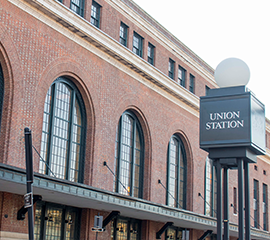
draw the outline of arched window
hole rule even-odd
[[[45,174],[59,178],[77,182],[82,182],[83,176],[83,166],[85,134],[85,108],[81,97],[76,87],[70,82],[61,76],[51,85],[47,93],[44,106],[42,137],[41,148],[41,155],[39,172]]]
[[[205,215],[216,217],[216,207],[217,189],[216,169],[213,164],[213,160],[212,160],[207,157],[205,167]]]
[[[3,71],[0,63],[0,130],[1,128],[2,111],[3,105],[4,93],[4,80]]]
[[[143,173],[144,159],[144,144],[141,127],[135,115],[130,112],[126,111],[122,115],[120,119],[116,134],[115,155],[115,166],[116,172],[115,187],[115,191],[119,193],[136,197],[142,198]]]
[[[171,207],[183,208],[184,210],[186,207],[186,177],[187,173],[186,155],[184,146],[181,140],[177,135],[173,135],[170,140],[168,148],[167,174],[167,190],[168,188],[167,197],[167,205]]]

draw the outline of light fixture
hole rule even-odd
[[[73,222],[71,215],[69,215],[67,220],[65,220],[65,223],[68,223],[70,226]]]
[[[49,222],[53,222],[53,218],[51,213],[49,213],[48,216],[45,216],[45,220],[48,220]]]
[[[236,58],[228,58],[219,63],[219,64],[216,68],[214,75],[216,83],[221,87],[246,86],[249,81],[250,77],[250,71],[248,66],[245,62],[240,59]]]

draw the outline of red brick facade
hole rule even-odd
[[[71,80],[78,88],[82,96],[86,109],[87,123],[85,149],[84,184],[102,190],[113,192],[114,177],[103,164],[105,160],[110,168],[114,168],[115,143],[116,131],[121,116],[127,109],[135,114],[142,127],[144,142],[144,155],[143,199],[156,204],[166,205],[166,192],[158,182],[159,178],[166,186],[167,176],[167,153],[169,139],[175,134],[181,138],[186,150],[187,168],[186,210],[194,213],[200,216],[204,214],[204,202],[197,193],[204,195],[206,152],[199,149],[199,129],[198,106],[176,96],[148,79],[148,75],[114,58],[101,47],[82,39],[77,44],[76,39],[81,37],[65,28],[61,33],[61,25],[53,20],[53,13],[44,10],[32,0],[18,1],[1,0],[0,9],[0,62],[3,70],[5,90],[1,126],[0,149],[0,163],[25,170],[24,128],[28,127],[32,130],[34,147],[40,151],[45,96],[50,86],[58,77],[63,76]],[[141,59],[139,69],[145,65],[165,79],[168,74],[168,58],[175,60],[175,76],[179,65],[186,69],[186,90],[175,83],[175,88],[180,89],[196,103],[199,96],[205,95],[205,86],[212,88],[216,87],[213,78],[213,70],[190,50],[170,34],[133,3],[128,1],[110,1],[96,0],[102,6],[100,30],[93,29],[93,37],[99,30],[113,42],[118,42],[120,22],[128,24],[128,50],[122,49],[132,55],[133,31],[144,37],[143,59],[147,60],[147,46],[149,42],[155,46],[155,55],[154,68]],[[17,221],[17,212],[23,205],[23,196],[12,191],[8,192],[2,190],[0,185],[0,232],[27,233],[27,221]],[[98,214],[106,216],[110,212],[99,209],[94,209],[90,208],[82,210],[80,228],[80,239],[94,239],[96,235],[91,230],[94,224],[94,216]],[[257,160],[257,171],[250,167],[250,188],[252,193],[254,177],[259,181],[260,187],[264,183],[270,187],[269,152],[266,157]],[[141,239],[147,240],[156,239],[156,233],[163,226],[164,222],[142,219]],[[75,13],[66,9],[70,6],[70,0],[64,0],[63,4],[56,2],[64,13],[75,16],[76,21],[90,22],[92,0],[85,0],[84,20],[77,17]],[[160,28],[160,34],[151,33],[131,16],[136,13],[141,22],[149,20],[156,29]],[[229,189],[230,203],[232,202],[233,187],[237,187],[237,172],[233,169],[230,173],[230,185]],[[195,95],[188,92],[189,74],[195,76]],[[189,239],[198,239],[205,231],[190,228]],[[98,239],[111,239],[110,224],[106,231],[98,234]],[[39,158],[34,152],[34,171],[39,172]],[[230,221],[237,224],[237,217],[230,208]],[[122,9],[130,5],[129,14]],[[49,20],[56,23],[52,26],[45,21]],[[35,11],[37,15],[32,15],[27,12]],[[178,46],[177,53],[171,46]],[[266,139],[269,148],[270,136]],[[260,213],[260,224],[264,221]],[[167,37],[168,45],[162,40]],[[167,77],[168,83],[173,81]],[[20,1],[22,5],[16,6]],[[253,206],[251,203],[251,216]],[[162,239],[166,239],[163,233]]]

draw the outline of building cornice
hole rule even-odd
[[[102,31],[91,24],[87,21],[59,2],[52,0],[28,0],[24,1],[18,0],[8,0],[18,7],[65,36],[98,56],[121,70],[168,99],[197,117],[199,117],[199,98],[190,92],[185,88],[181,86],[143,59],[138,56]]]

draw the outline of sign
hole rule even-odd
[[[33,201],[33,193],[31,192],[24,195],[24,208],[27,208],[32,207]]]
[[[94,222],[94,227],[91,228],[92,231],[98,232],[102,232],[104,231],[103,226],[103,216],[95,215]]]
[[[239,87],[213,89],[209,89],[209,95],[200,98],[200,147],[209,152],[209,149],[218,148],[246,147],[257,155],[265,154],[265,112],[264,105],[250,92],[246,91],[245,86]]]

